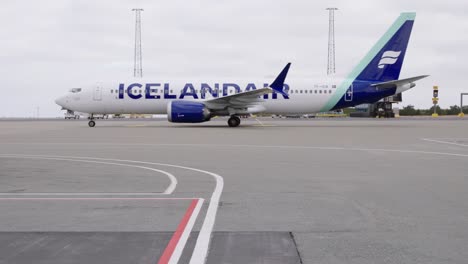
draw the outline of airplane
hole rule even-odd
[[[299,114],[323,112],[341,109],[367,103],[374,103],[383,98],[401,93],[414,87],[415,82],[428,76],[424,75],[403,79],[399,78],[415,18],[416,13],[401,13],[394,23],[352,71],[344,79],[330,78],[323,82],[315,82],[307,79],[289,80],[285,82],[291,63],[288,63],[271,84],[256,81],[232,82],[175,82],[150,79],[146,80],[138,79],[127,81],[105,83],[101,82],[85,88],[73,88],[67,94],[54,101],[64,109],[82,112],[90,114],[89,127],[95,127],[94,115],[103,114],[167,114],[168,121],[176,123],[199,123],[208,121],[215,116],[230,116],[227,122],[230,127],[240,126],[240,115],[263,114]]]

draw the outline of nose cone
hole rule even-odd
[[[66,101],[66,96],[62,96],[58,98],[55,101],[56,104],[62,107],[65,107]]]

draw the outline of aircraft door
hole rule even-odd
[[[353,101],[353,85],[351,84],[349,88],[347,90],[345,94],[345,100],[346,102],[350,102]]]
[[[94,91],[93,97],[94,101],[101,101],[102,99],[102,84],[98,83],[95,88]]]

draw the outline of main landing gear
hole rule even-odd
[[[88,123],[89,127],[95,127],[96,124],[94,120],[94,116],[91,114],[90,118],[89,116],[90,121]]]
[[[241,121],[239,117],[234,115],[232,116],[228,119],[228,123],[229,127],[235,127],[239,126]]]

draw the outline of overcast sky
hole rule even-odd
[[[134,15],[130,9],[137,7],[146,9],[142,14],[143,66],[145,76],[160,80],[177,78],[188,81],[196,79],[238,79],[261,80],[274,77],[288,61],[293,62],[289,78],[309,78],[326,75],[327,54],[328,14],[324,8],[331,6],[337,7],[335,27],[336,35],[336,71],[345,75],[352,69],[402,12],[415,11],[417,15],[401,76],[406,77],[429,74],[429,78],[418,82],[415,88],[405,93],[403,105],[412,104],[425,109],[431,107],[432,85],[439,85],[441,107],[458,104],[460,91],[468,92],[465,82],[468,68],[465,64],[468,59],[468,0],[429,1],[409,0],[318,1],[302,0],[240,0],[232,1],[218,0],[200,1],[178,0],[148,1],[45,0],[39,1],[3,0],[0,10],[1,39],[0,44],[0,70],[1,82],[0,117],[32,116],[38,106],[41,116],[63,116],[54,99],[71,88],[104,80],[128,79],[133,73]]]

